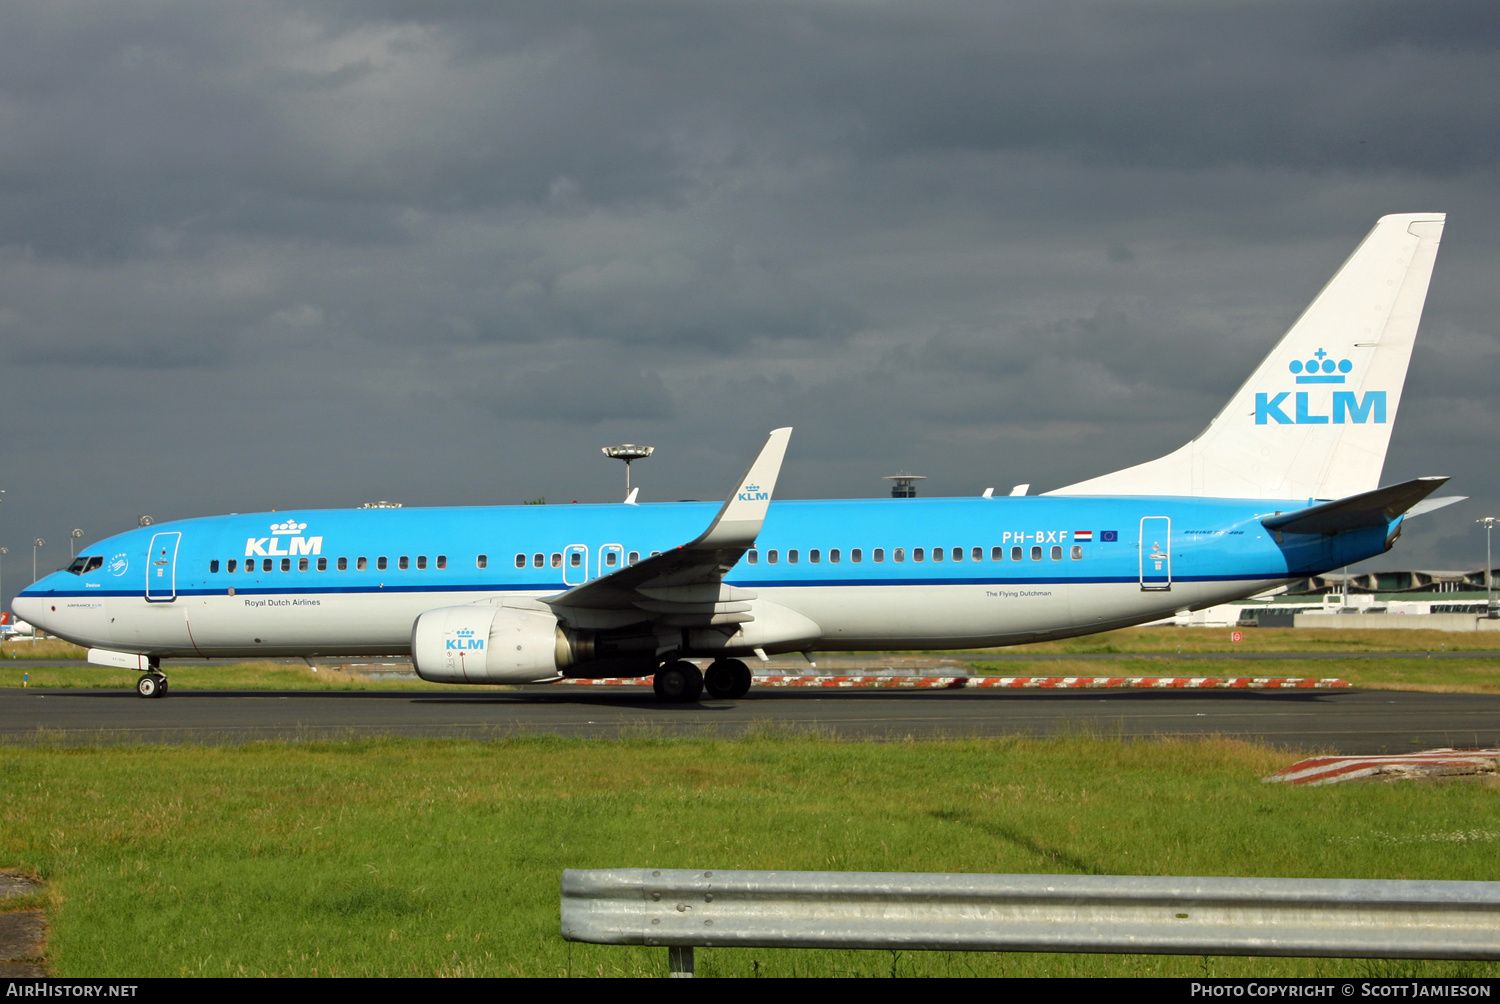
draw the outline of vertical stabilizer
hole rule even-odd
[[[1338,499],[1377,488],[1446,215],[1427,213],[1384,216],[1222,411],[1196,439],[1165,457],[1046,493],[1054,495],[1169,495],[1284,499],[1305,498]]]

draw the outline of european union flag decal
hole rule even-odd
[[[1100,534],[1101,542],[1118,542],[1118,531],[1114,530],[1103,530]]]

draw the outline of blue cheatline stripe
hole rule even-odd
[[[997,586],[1009,587],[1037,585],[1136,584],[1140,582],[1139,575],[1122,576],[996,578],[931,578],[843,579],[725,580],[728,584],[751,588],[824,587]],[[343,595],[405,593],[548,591],[563,592],[572,587],[561,583],[434,583],[423,585],[316,586],[298,587],[266,586],[234,586],[236,597],[258,595]],[[1256,582],[1281,578],[1304,573],[1277,570],[1231,575],[1174,576],[1172,583],[1207,582]],[[21,592],[22,596],[68,598],[143,598],[142,591],[88,591]],[[181,588],[177,596],[226,596],[229,586],[215,588]]]

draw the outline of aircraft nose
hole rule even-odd
[[[11,608],[17,618],[28,622],[35,626],[44,626],[49,612],[49,605],[45,598],[24,592],[15,596],[11,603]]]

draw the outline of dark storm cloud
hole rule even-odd
[[[617,497],[619,472],[596,453],[607,440],[651,441],[661,448],[639,474],[648,498],[713,495],[773,425],[796,424],[784,490],[810,496],[874,495],[894,468],[921,469],[935,493],[1026,481],[1048,488],[1166,453],[1202,428],[1380,214],[1429,208],[1452,213],[1386,476],[1452,472],[1480,507],[1500,502],[1500,476],[1476,461],[1499,418],[1493,289],[1500,230],[1500,13],[1473,3],[631,3],[326,3],[6,4],[0,14],[0,415],[29,462],[6,465],[0,543],[60,535],[48,519],[114,529],[119,519],[392,497],[418,504]],[[1418,541],[1424,562],[1463,564],[1464,514]],[[78,492],[81,470],[110,490]]]

